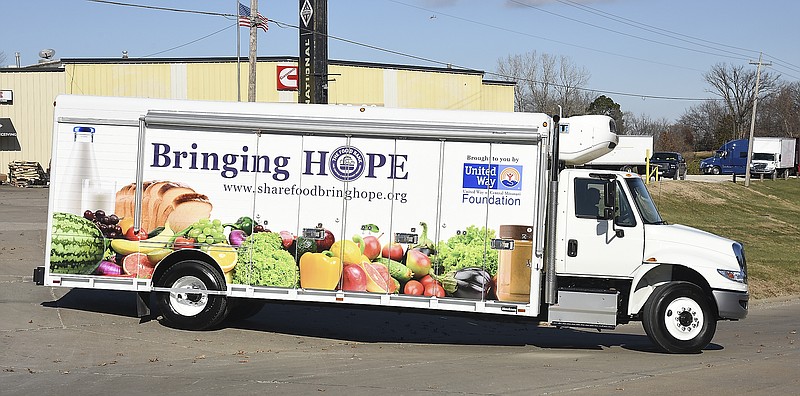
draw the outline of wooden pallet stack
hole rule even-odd
[[[24,161],[13,161],[9,163],[9,183],[15,186],[20,187],[47,186],[48,181],[48,177],[42,167],[38,162]]]

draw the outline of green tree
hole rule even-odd
[[[587,114],[606,115],[612,117],[616,122],[618,131],[625,131],[623,114],[620,108],[620,105],[616,103],[610,98],[604,95],[601,95],[591,102],[587,109]]]

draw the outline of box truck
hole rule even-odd
[[[164,325],[197,330],[253,315],[269,300],[406,308],[516,317],[557,326],[608,329],[633,321],[641,321],[647,334],[664,352],[681,353],[701,351],[713,338],[718,321],[745,318],[749,298],[744,250],[740,243],[689,227],[668,224],[661,218],[641,178],[630,173],[572,168],[607,153],[617,141],[613,119],[602,115],[571,117],[569,129],[559,133],[558,118],[540,114],[397,109],[370,107],[258,103],[235,103],[71,96],[56,98],[48,231],[44,264],[33,272],[37,285],[129,291],[136,299],[139,316],[150,315],[150,304],[156,304]]]
[[[795,171],[797,163],[796,148],[796,138],[755,137],[753,143],[753,157],[751,163],[755,161],[756,167],[751,166],[751,171],[756,173],[776,174]],[[726,142],[716,151],[713,157],[706,158],[700,162],[700,170],[706,174],[729,174],[744,175],[747,167],[748,145],[748,139],[739,139]],[[771,171],[767,171],[767,163],[774,166]]]
[[[618,144],[614,147],[612,151],[594,160],[587,162],[585,166],[589,168],[609,170],[617,170],[627,172],[635,172],[639,174],[644,174],[648,156],[653,155],[653,136],[621,135],[618,138]],[[562,121],[569,125],[569,118]]]
[[[750,169],[751,174],[756,175],[766,175],[773,179],[780,176],[787,177],[791,174],[796,174],[798,159],[796,158],[797,146],[797,138],[789,137],[755,137]]]

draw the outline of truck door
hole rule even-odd
[[[643,258],[644,232],[643,224],[629,199],[625,184],[617,181],[612,181],[616,187],[616,211],[614,219],[604,219],[604,213],[607,181],[599,178],[571,175],[568,181],[566,198],[562,193],[561,198],[567,201],[564,206],[567,210],[561,214],[566,216],[563,252],[564,265],[559,274],[580,275],[597,275],[617,277],[628,277],[641,263]]]

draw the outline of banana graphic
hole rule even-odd
[[[111,241],[111,247],[117,254],[126,255],[137,252],[145,254],[148,254],[156,250],[167,248],[169,243],[174,235],[174,233],[168,224],[166,224],[163,231],[154,237],[149,239],[141,240],[113,239]]]

